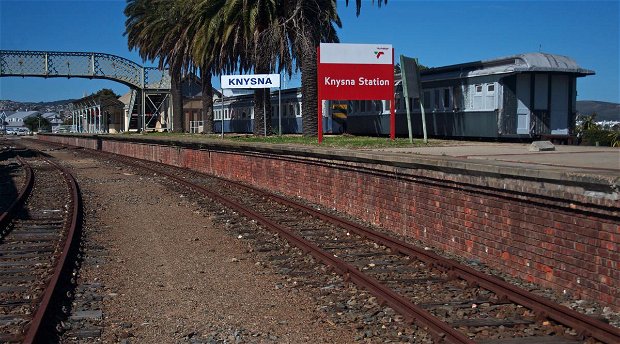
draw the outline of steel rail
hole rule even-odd
[[[478,271],[472,268],[442,257],[435,253],[418,248],[412,245],[384,234],[367,229],[353,222],[344,219],[338,218],[306,205],[291,201],[283,197],[273,194],[258,190],[267,197],[282,204],[302,210],[335,225],[384,245],[397,252],[415,257],[427,263],[443,269],[451,276],[460,278],[470,283],[474,283],[497,294],[500,298],[504,298],[528,308],[535,312],[537,316],[551,319],[576,330],[581,337],[592,337],[605,343],[620,343],[620,329],[556,303],[504,281],[496,277]],[[242,188],[256,192],[256,189],[238,182],[225,180]]]
[[[444,270],[451,276],[460,278],[470,283],[474,283],[497,294],[500,298],[504,298],[533,310],[537,316],[554,320],[561,324],[568,326],[576,330],[581,337],[592,337],[602,342],[611,344],[620,343],[620,330],[608,324],[551,301],[506,282],[498,278],[478,271],[474,269],[457,263],[432,252],[421,249],[405,242],[365,228],[353,222],[333,216],[300,203],[293,202],[283,197],[254,188],[235,181],[228,180],[220,177],[209,175],[209,177],[216,178],[254,192],[262,192],[265,196],[279,202],[310,213],[315,216],[333,224],[344,228],[359,235],[375,241],[397,252],[415,257],[426,263]],[[190,183],[171,175],[170,178],[190,187],[201,189],[201,187]],[[94,151],[97,153],[112,156],[116,154]],[[162,173],[144,166],[139,166],[155,172]],[[131,158],[147,162],[153,162],[145,159]],[[213,194],[213,198],[220,199],[219,195]]]
[[[63,248],[56,262],[53,274],[46,287],[40,303],[27,330],[23,343],[30,344],[40,341],[42,326],[50,308],[60,280],[66,265],[68,256],[75,242],[74,238],[78,227],[81,208],[81,200],[77,183],[72,174],[68,172],[65,168],[45,158],[46,161],[61,171],[71,195],[71,205],[69,208],[71,222],[66,223],[67,234]]]
[[[458,343],[464,343],[471,344],[475,343],[460,331],[456,330],[430,313],[394,291],[383,285],[377,280],[359,271],[356,267],[337,258],[296,234],[286,226],[281,225],[229,198],[210,191],[206,188],[173,175],[144,166],[139,167],[167,177],[189,188],[198,190],[211,199],[215,200],[247,217],[280,234],[288,241],[300,248],[304,252],[310,254],[325,264],[332,267],[345,278],[345,282],[352,281],[364,288],[405,317],[408,322],[414,322],[428,330],[437,342]]]
[[[25,201],[31,193],[34,183],[34,173],[32,169],[28,163],[18,156],[17,158],[19,162],[24,169],[26,174],[26,180],[24,186],[20,191],[16,198],[7,209],[7,210],[0,215],[0,228],[4,228],[13,219],[19,208]]]

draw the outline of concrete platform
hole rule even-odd
[[[155,144],[200,149],[271,154],[364,163],[400,168],[439,171],[450,173],[545,182],[550,182],[558,185],[575,186],[588,190],[605,193],[605,197],[620,201],[620,148],[584,146],[570,146],[556,145],[556,151],[529,152],[530,143],[507,143],[460,141],[443,141],[427,147],[359,149],[336,148],[291,144],[277,144],[238,142],[192,135],[182,136],[118,135],[56,135],[60,140],[70,144],[96,149],[100,146],[102,141],[117,142],[133,142],[139,144]],[[51,139],[55,135],[43,135]],[[83,139],[87,140],[79,143]]]
[[[575,146],[555,145],[556,151],[535,152],[529,151],[530,144],[520,143],[489,143],[467,142],[457,142],[438,146],[403,148],[377,149],[365,150],[371,152],[384,152],[404,154],[421,157],[451,157],[465,161],[481,163],[485,162],[529,169],[561,171],[571,173],[599,175],[609,177],[615,176],[620,177],[620,148],[585,146]]]

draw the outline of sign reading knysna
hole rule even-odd
[[[266,88],[280,88],[280,74],[258,74],[256,75],[221,75],[221,88],[226,89],[243,89]]]
[[[339,100],[387,100],[393,98],[394,86],[393,51],[392,45],[386,44],[351,44],[321,43],[319,51],[318,86],[322,99]]]

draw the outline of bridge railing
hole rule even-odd
[[[170,78],[167,70],[160,70],[156,68],[145,68],[130,60],[110,54],[85,52],[56,52],[34,51],[18,51],[0,50],[0,76],[68,77],[93,78],[114,80],[138,89],[170,90]]]

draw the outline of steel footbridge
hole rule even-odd
[[[106,79],[118,82],[129,86],[131,90],[131,101],[126,106],[125,130],[127,130],[132,114],[138,114],[143,120],[148,107],[151,117],[159,117],[160,129],[172,130],[171,109],[169,105],[171,84],[168,70],[142,66],[130,60],[110,54],[90,52],[19,51],[0,50],[0,77],[84,78],[93,79]],[[142,129],[147,126],[142,119]]]

